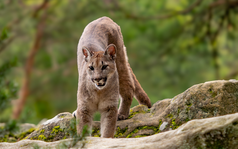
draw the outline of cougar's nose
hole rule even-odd
[[[100,78],[95,78],[94,80],[97,82],[98,82],[102,79]]]

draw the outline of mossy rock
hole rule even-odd
[[[200,119],[218,116],[230,114],[238,112],[238,81],[234,80],[227,81],[223,80],[216,81],[212,81],[199,84],[193,86],[188,89],[184,92],[178,95],[171,99],[167,99],[156,102],[149,110],[146,106],[140,105],[133,107],[130,111],[130,117],[126,120],[117,122],[117,129],[115,137],[123,138],[136,137],[142,137],[159,133],[179,128],[182,124],[194,119]],[[126,128],[126,132],[120,133],[120,130],[125,130]]]
[[[73,127],[70,126],[72,120],[75,120],[71,113],[67,112],[64,113],[61,113],[59,114],[53,118],[47,121],[41,125],[32,133],[25,138],[26,139],[37,140],[41,140],[49,142],[54,141],[60,140],[64,138],[69,138],[70,135],[69,132],[72,131],[76,132],[75,126],[73,129],[75,130],[69,130]]]
[[[4,130],[5,126],[5,123],[1,123],[0,126],[1,131],[0,134],[0,142],[16,142],[23,139],[24,138],[28,135],[32,133],[36,128],[34,127],[37,127],[33,124],[26,123],[24,124],[16,124],[18,125],[14,127],[17,127],[15,131],[13,131],[9,132]]]
[[[191,87],[182,93],[178,95],[171,99],[166,99],[156,102],[150,109],[143,105],[139,105],[134,107],[130,110],[130,114],[128,119],[120,121],[117,121],[116,131],[114,137],[119,138],[133,138],[149,136],[155,134],[171,130],[178,129],[182,124],[186,123],[191,120],[196,119],[200,119],[230,114],[238,112],[238,81],[234,80],[226,81],[223,80],[219,81],[215,81],[207,82],[195,85]],[[54,141],[67,138],[69,137],[70,120],[74,119],[71,113],[61,113],[52,119],[43,124],[27,137],[29,139],[39,139],[39,134],[40,135],[44,135],[46,137],[40,137],[42,141],[42,138],[45,141]],[[100,122],[93,122],[92,137],[100,137]]]
[[[210,118],[202,119],[196,119],[184,124],[177,129],[158,134],[145,137],[146,135],[141,134],[128,139],[124,138],[113,139],[93,137],[88,137],[83,141],[77,141],[73,148],[82,148],[82,144],[84,144],[84,148],[112,148],[145,149],[155,148],[166,149],[236,149],[238,145],[238,113]],[[35,140],[24,140],[14,143],[0,143],[0,149],[19,148],[23,149],[34,148],[72,148],[73,138],[64,140],[53,142],[46,142]],[[39,137],[44,140],[44,135]],[[141,131],[139,130],[137,133]],[[143,133],[143,129],[141,132]]]

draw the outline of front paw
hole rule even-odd
[[[72,117],[73,115],[75,119],[76,117],[76,109],[72,114]]]
[[[118,114],[118,120],[117,118],[118,122],[120,120],[125,120],[127,117],[126,116],[122,114]]]

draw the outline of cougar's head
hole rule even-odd
[[[86,48],[88,47],[83,47],[82,50],[86,63],[87,69],[86,67],[87,74],[92,83],[99,89],[101,89],[105,87],[107,83],[107,80],[115,73],[116,69],[116,64],[115,60],[116,56],[116,47],[114,44],[110,44],[106,49],[105,51],[93,52],[90,51]]]

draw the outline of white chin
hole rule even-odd
[[[103,89],[105,85],[103,86],[99,86],[95,84],[96,88],[100,89],[99,90]]]

